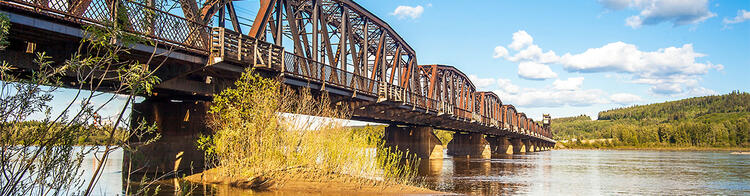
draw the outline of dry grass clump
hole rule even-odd
[[[359,184],[371,183],[374,178],[385,183],[408,183],[416,173],[416,161],[403,160],[403,154],[389,149],[374,150],[371,146],[373,138],[364,137],[343,126],[341,119],[348,119],[350,115],[349,108],[338,104],[332,104],[324,92],[319,96],[313,96],[308,89],[296,90],[283,87],[277,80],[262,77],[247,70],[235,84],[234,88],[227,89],[216,95],[210,111],[210,121],[215,132],[213,138],[204,138],[199,142],[214,158],[216,166],[222,170],[223,175],[235,181],[233,183],[251,188],[266,188],[270,183],[280,185],[290,179],[300,179],[324,181],[344,175],[356,177],[346,181]]]

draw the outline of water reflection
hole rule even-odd
[[[425,178],[425,186],[432,189],[449,192],[484,195],[518,195],[607,195],[616,194],[661,195],[665,194],[688,195],[716,194],[723,195],[750,195],[750,155],[732,155],[727,152],[685,152],[663,151],[607,151],[585,150],[557,150],[553,151],[531,153],[524,155],[501,155],[486,159],[451,158],[424,161],[420,164],[419,175]],[[174,195],[176,189],[190,190],[193,195],[251,195],[252,191],[234,188],[224,185],[199,185],[171,180],[160,181],[161,189],[160,195]],[[111,156],[93,195],[115,195],[123,192],[122,152],[118,151]],[[88,156],[82,168],[89,177],[95,165],[93,156]],[[299,192],[265,192],[261,195],[299,195]],[[325,195],[329,194],[307,192],[306,195],[312,194]]]
[[[485,195],[495,194],[564,195],[653,194],[726,194],[735,195],[750,194],[750,156],[731,155],[727,152],[685,152],[663,151],[606,151],[584,150],[562,150],[556,151],[539,152],[522,155],[506,155],[494,156],[490,159],[478,159],[450,158],[425,161],[421,164],[442,165],[441,171],[428,166],[429,171],[419,172],[425,179],[426,186],[433,189],[450,192]]]

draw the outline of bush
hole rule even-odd
[[[396,179],[411,178],[416,171],[409,164],[392,167],[399,159],[389,158],[395,156],[403,157],[398,152],[382,149],[375,153],[371,148],[377,134],[365,133],[356,133],[350,129],[343,127],[341,119],[349,119],[349,108],[332,104],[325,93],[317,97],[313,96],[308,89],[297,90],[283,87],[277,80],[260,76],[249,68],[235,84],[235,88],[226,89],[214,97],[213,104],[209,111],[210,124],[215,133],[211,140],[203,138],[198,142],[205,148],[215,152],[216,164],[227,172],[228,177],[239,179],[258,179],[267,180],[295,178],[300,179],[324,179],[329,176],[342,174],[360,177],[384,176],[388,179]],[[385,153],[384,157],[375,154]]]

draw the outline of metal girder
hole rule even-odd
[[[421,93],[420,85],[411,85],[418,83],[413,77],[417,75],[415,52],[393,29],[380,19],[354,2],[346,0],[261,0],[261,5],[249,35],[263,40],[267,37],[274,37],[277,44],[288,43],[279,39],[288,39],[293,46],[288,48],[296,55],[305,57],[344,72],[352,72],[360,76],[367,76],[370,81],[369,89],[374,88],[374,81],[384,82]],[[273,22],[277,22],[277,27],[279,21],[284,21],[283,28],[274,27]],[[338,72],[330,72],[332,79],[337,79]],[[335,81],[334,82],[349,83],[352,81]],[[278,33],[279,29],[284,32]]]
[[[439,103],[445,103],[462,111],[473,114],[475,110],[474,105],[474,93],[476,92],[476,88],[466,75],[454,67],[445,65],[419,65],[422,89],[427,89],[427,98],[436,100]],[[473,118],[467,114],[466,114],[462,118]]]

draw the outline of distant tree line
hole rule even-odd
[[[577,141],[581,145],[581,140],[594,139],[613,139],[587,145],[614,146],[661,147],[750,147],[750,93],[735,91],[725,95],[698,97],[669,102],[622,108],[599,112],[599,120],[592,120],[587,116],[572,117],[553,119],[552,128],[557,140]]]
[[[750,112],[750,93],[744,92],[734,91],[729,94],[689,98],[677,101],[673,101],[662,103],[658,103],[646,105],[640,105],[604,111],[599,113],[598,120],[632,119],[637,120],[652,119],[664,121],[676,121],[687,118],[694,118],[708,114],[717,113],[746,112]]]

